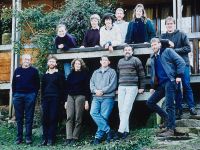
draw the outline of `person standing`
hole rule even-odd
[[[163,48],[158,38],[152,38],[151,41],[151,46],[154,52],[154,53],[151,57],[151,86],[150,93],[153,93],[147,101],[147,106],[152,110],[159,114],[159,115],[164,121],[165,129],[157,136],[165,137],[172,136],[174,135],[175,125],[175,105],[174,107],[175,96],[177,85],[177,84],[181,82],[181,76],[184,74],[185,64],[184,60],[172,49],[170,48]],[[166,108],[166,112],[156,104],[164,97],[165,97]]]
[[[111,113],[114,105],[114,101],[115,93],[117,85],[117,76],[115,70],[109,67],[110,62],[108,56],[102,56],[100,61],[101,67],[95,71],[94,72],[90,80],[90,89],[93,97],[91,107],[90,113],[92,117],[98,128],[96,134],[95,133],[95,138],[92,144],[97,144],[101,143],[104,135],[106,135],[106,142],[109,143],[112,138],[112,132],[108,122]]]
[[[143,93],[145,85],[144,80],[144,76],[145,78],[144,70],[141,61],[136,57],[132,56],[133,52],[133,50],[131,46],[127,45],[126,44],[123,51],[124,55],[124,58],[120,59],[118,63],[119,80],[118,83],[119,84],[118,91],[118,104],[120,123],[117,135],[116,133],[115,139],[123,138],[124,139],[128,136],[129,132],[129,118],[133,105],[133,104],[138,93]]]
[[[137,4],[135,8],[134,9],[133,14],[133,18],[131,22],[130,22],[128,26],[128,30],[126,36],[125,43],[130,44],[134,43],[135,44],[139,43],[150,42],[151,38],[155,37],[156,35],[155,29],[153,25],[151,20],[147,18],[146,12],[144,8],[143,4]]]
[[[166,33],[162,34],[161,37],[163,39],[168,39],[170,47],[174,49],[175,52],[181,56],[184,60],[186,64],[184,73],[182,77],[181,76],[182,81],[183,93],[183,97],[182,94],[180,83],[178,86],[179,86],[178,91],[176,98],[176,104],[177,114],[177,118],[180,119],[182,114],[182,103],[183,99],[187,100],[187,103],[189,107],[190,114],[193,115],[197,115],[197,113],[195,109],[195,105],[193,95],[192,89],[190,85],[190,65],[188,53],[192,52],[191,51],[191,49],[189,41],[185,33],[175,29],[176,28],[175,19],[172,17],[167,17],[165,20],[166,29],[167,29]]]
[[[56,132],[58,120],[57,121],[58,117],[59,103],[64,97],[64,75],[58,71],[57,66],[57,58],[53,56],[50,55],[48,58],[48,63],[47,61],[48,69],[44,75],[43,74],[41,85],[41,95],[42,115],[42,124],[43,134],[41,146],[43,146],[47,145],[52,146],[55,142],[56,136]]]
[[[85,63],[82,59],[78,58],[76,58],[71,62],[72,70],[67,79],[66,84],[67,93],[68,95],[67,100],[65,103],[65,108],[67,113],[66,130],[66,138],[65,145],[71,145],[77,142],[78,142],[81,133],[82,121],[84,109],[89,111],[89,102],[88,104],[89,96],[89,78],[87,70]]]
[[[31,144],[32,142],[32,127],[33,123],[35,106],[37,94],[40,87],[40,81],[38,71],[37,69],[31,66],[31,55],[27,54],[23,54],[22,57],[22,65],[15,70],[13,76],[12,83],[13,99],[13,103],[15,111],[16,120],[17,124],[17,135],[16,144],[21,144],[23,141],[23,127],[24,117],[25,119],[25,126],[26,130],[25,139],[26,144]]]

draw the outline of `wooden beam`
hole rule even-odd
[[[0,45],[0,51],[10,51],[12,49],[12,45]]]
[[[9,90],[11,86],[10,83],[1,83],[0,86],[0,90]]]

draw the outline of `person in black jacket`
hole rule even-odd
[[[32,142],[32,126],[33,122],[34,114],[36,99],[40,85],[40,81],[38,71],[37,69],[31,66],[31,55],[27,54],[23,54],[25,55],[22,55],[22,66],[17,68],[14,73],[12,83],[13,99],[13,103],[15,111],[15,115],[17,124],[17,135],[16,144],[21,144],[23,141],[23,123],[24,117],[25,115],[26,140],[26,144],[31,144]]]
[[[197,115],[197,113],[195,109],[195,105],[193,95],[192,89],[190,85],[190,64],[188,54],[189,53],[191,52],[191,49],[189,41],[185,33],[175,29],[175,19],[172,17],[168,17],[165,19],[165,23],[167,31],[167,32],[161,35],[161,38],[164,39],[168,39],[170,47],[174,49],[174,51],[180,55],[184,60],[186,64],[184,74],[182,77],[183,94],[183,98],[182,95],[180,84],[179,85],[178,92],[176,98],[176,105],[177,115],[177,119],[180,119],[182,114],[182,99],[188,100],[187,101],[191,115]]]
[[[71,62],[72,70],[67,79],[66,83],[66,87],[68,96],[64,106],[66,110],[67,114],[66,129],[66,138],[65,145],[73,144],[78,141],[81,131],[82,117],[84,110],[88,110],[89,109],[89,105],[88,101],[89,97],[89,79],[88,74],[86,70],[86,66],[83,60],[79,58],[76,58]]]
[[[57,120],[59,104],[59,101],[63,98],[64,94],[64,76],[62,73],[58,72],[58,69],[56,69],[57,64],[56,61],[57,61],[56,57],[52,56],[49,56],[48,59],[47,66],[48,64],[48,69],[42,78],[41,89],[41,95],[42,115],[42,122],[43,136],[43,140],[41,144],[41,146],[49,145],[53,145],[55,141],[57,124],[58,120]]]

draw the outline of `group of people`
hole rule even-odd
[[[90,79],[85,62],[80,58],[76,58],[70,63],[64,64],[65,72],[64,76],[57,68],[57,58],[53,56],[49,56],[47,60],[48,69],[41,79],[41,95],[42,117],[42,127],[43,133],[41,146],[52,145],[55,143],[58,118],[59,101],[63,99],[66,101],[64,105],[67,114],[66,125],[66,138],[65,145],[76,143],[80,136],[83,112],[90,109],[90,114],[92,118],[97,126],[97,130],[92,144],[100,144],[105,136],[107,144],[112,140],[126,139],[129,133],[129,118],[134,101],[138,93],[143,94],[145,87],[145,81],[144,83],[145,73],[142,63],[139,58],[133,56],[133,48],[127,44],[150,42],[153,53],[151,57],[151,87],[150,91],[152,94],[147,101],[147,106],[161,116],[163,123],[160,127],[164,129],[159,134],[159,136],[173,136],[175,128],[175,111],[180,119],[182,112],[182,99],[187,99],[191,116],[196,114],[195,106],[191,87],[190,86],[190,70],[188,54],[191,50],[187,36],[182,32],[175,29],[175,19],[172,17],[167,17],[165,21],[167,32],[161,35],[161,39],[155,37],[155,30],[153,25],[146,15],[143,4],[139,4],[134,8],[133,19],[129,24],[123,20],[124,15],[124,11],[121,7],[116,10],[116,19],[115,23],[112,15],[106,14],[103,19],[104,26],[99,29],[100,17],[96,13],[90,17],[91,27],[86,33],[81,48],[101,46],[107,49],[112,53],[113,47],[124,43],[123,56],[118,62],[117,71],[109,67],[110,61],[109,57],[105,55],[100,57],[100,68],[94,71]],[[37,69],[31,66],[31,56],[25,53],[22,57],[22,66],[17,68],[14,73],[12,83],[13,97],[17,126],[17,135],[16,144],[21,144],[23,141],[23,123],[25,115],[25,126],[26,128],[25,141],[28,145],[32,143],[32,128],[36,98],[40,87],[40,79]],[[65,25],[61,24],[57,28],[57,36],[55,40],[56,49],[67,50],[76,46],[75,38],[67,32]],[[117,94],[118,100],[118,108],[120,121],[118,131],[114,133],[109,124],[109,118],[114,106],[114,99]],[[166,110],[156,104],[165,96]],[[91,106],[89,106],[90,93],[92,96]],[[181,90],[181,82],[183,87],[183,96]]]

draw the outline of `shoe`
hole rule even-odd
[[[66,142],[65,140],[64,146],[70,145],[72,140],[73,139],[66,139]]]
[[[162,133],[167,131],[169,129],[165,128],[162,128],[158,130],[157,129],[156,134],[157,136]]]
[[[70,143],[70,145],[75,145],[78,141],[78,139],[72,139]]]
[[[124,139],[126,139],[129,134],[129,132],[125,132],[123,133],[121,138]]]
[[[107,135],[106,139],[106,143],[110,143],[110,142],[113,138],[113,131],[111,130],[105,135]]]
[[[27,145],[32,144],[32,140],[30,139],[26,139],[26,143]]]
[[[22,144],[23,140],[22,142],[22,139],[17,139],[15,142],[16,145]]]
[[[90,143],[93,145],[97,145],[101,143],[101,140],[97,138],[96,138]]]
[[[190,111],[190,115],[197,115],[197,113],[194,107],[189,110]]]
[[[48,146],[53,146],[53,144],[54,144],[52,140],[48,140],[47,145]]]
[[[47,140],[43,140],[38,146],[46,146],[47,144]]]
[[[158,137],[167,137],[174,136],[174,130],[170,129],[167,129],[167,130],[159,134],[158,133]]]
[[[114,135],[113,139],[116,140],[120,140],[118,139],[122,138],[123,134],[124,133],[118,132]]]

